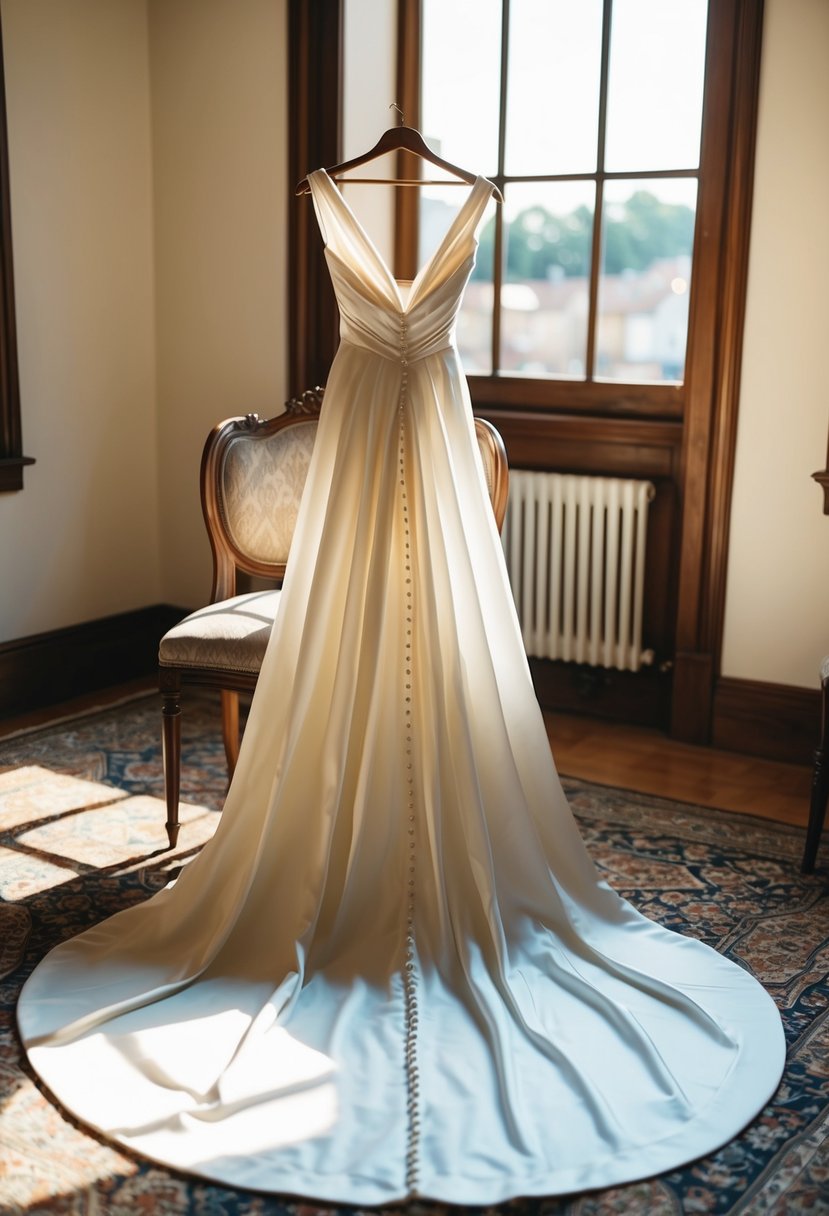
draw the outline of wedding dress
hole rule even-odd
[[[582,844],[555,772],[530,678],[475,441],[469,397],[453,336],[460,299],[474,262],[475,234],[492,186],[479,177],[436,252],[409,286],[398,284],[324,170],[309,178],[341,314],[341,345],[332,367],[280,607],[247,726],[240,760],[215,837],[166,890],[54,949],[34,971],[21,996],[18,1024],[33,1066],[65,1108],[109,1138],[156,1161],[226,1184],[355,1204],[391,1202],[415,1195],[467,1205],[601,1187],[667,1170],[722,1145],[753,1117],[777,1087],[785,1049],[773,1002],[752,976],[711,949],[647,921],[600,880]]]

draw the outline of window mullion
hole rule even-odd
[[[501,323],[501,290],[503,279],[505,248],[503,207],[496,209],[493,254],[493,306],[492,329],[492,373],[497,374],[500,369]],[[502,14],[498,154],[496,181],[503,192],[505,162],[507,89],[508,85],[508,71],[510,0],[502,0]]]
[[[591,382],[594,378],[594,373],[599,281],[602,241],[602,224],[608,81],[609,53],[612,12],[612,0],[604,0],[603,11],[600,87],[597,139],[596,183],[590,274],[587,337],[585,364],[585,379]]]

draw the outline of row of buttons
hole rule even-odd
[[[401,313],[399,333],[402,369],[399,402],[399,437],[398,450],[403,529],[405,594],[404,701],[405,764],[407,815],[407,918],[404,969],[403,973],[406,1029],[405,1062],[407,1081],[408,1140],[406,1162],[406,1183],[409,1193],[415,1193],[417,1185],[420,1124],[419,1113],[419,1079],[417,1057],[417,1038],[418,1016],[416,982],[415,908],[416,850],[416,826],[413,765],[412,702],[412,638],[413,604],[410,524],[405,472],[405,439],[408,392],[407,326],[405,314]]]

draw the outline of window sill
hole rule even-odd
[[[617,382],[573,380],[512,376],[508,374],[486,375],[470,373],[467,378],[475,407],[493,407],[573,413],[588,413],[606,416],[679,420],[683,417],[685,386],[672,383],[640,385]]]

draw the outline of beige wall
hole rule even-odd
[[[18,323],[25,450],[38,458],[22,493],[0,495],[0,641],[164,600],[190,605],[204,599],[211,565],[198,510],[198,453],[209,426],[228,413],[277,410],[287,391],[285,321],[286,0],[0,0],[5,43]],[[829,276],[829,238],[824,218],[829,182],[825,129],[829,92],[824,64],[829,48],[829,7],[821,0],[767,0],[747,320],[730,551],[723,674],[813,687],[817,660],[828,648],[824,606],[829,600],[829,523],[809,474],[823,462],[829,422],[823,365],[824,292]],[[349,151],[367,144],[387,123],[386,81],[351,101],[345,116]],[[348,0],[351,47],[362,48],[354,30],[379,27],[369,11],[380,0]],[[368,78],[351,53],[351,80]]]
[[[2,0],[23,435],[25,452],[38,462],[25,472],[25,490],[0,495],[0,641],[158,602],[161,597],[158,524],[147,35],[146,0]]]
[[[809,476],[825,461],[829,415],[826,288],[829,283],[829,226],[826,219],[829,196],[829,72],[829,4],[824,0],[766,0],[759,123],[742,381],[731,528],[722,670],[724,675],[816,688],[818,662],[829,649],[829,517],[821,515],[822,493]]]
[[[344,0],[343,160],[363,154],[376,142],[387,128],[398,123],[400,117],[388,107],[396,97],[396,58],[397,6],[385,0]],[[374,186],[349,185],[343,189],[348,202],[388,265],[392,266],[394,242],[394,189]],[[386,156],[352,172],[349,177],[393,176],[396,167],[391,157]]]
[[[280,0],[2,0],[24,446],[38,463],[26,472],[24,492],[0,495],[0,641],[163,601],[196,606],[209,593],[211,564],[199,507],[198,470],[202,444],[211,425],[232,413],[278,413],[286,395],[286,3]]]
[[[162,574],[164,599],[188,607],[204,602],[210,590],[211,562],[199,506],[198,473],[202,445],[210,427],[225,417],[254,411],[266,416],[280,411],[288,392],[286,357],[286,173],[287,157],[285,0],[149,0],[155,227],[156,319]]]

